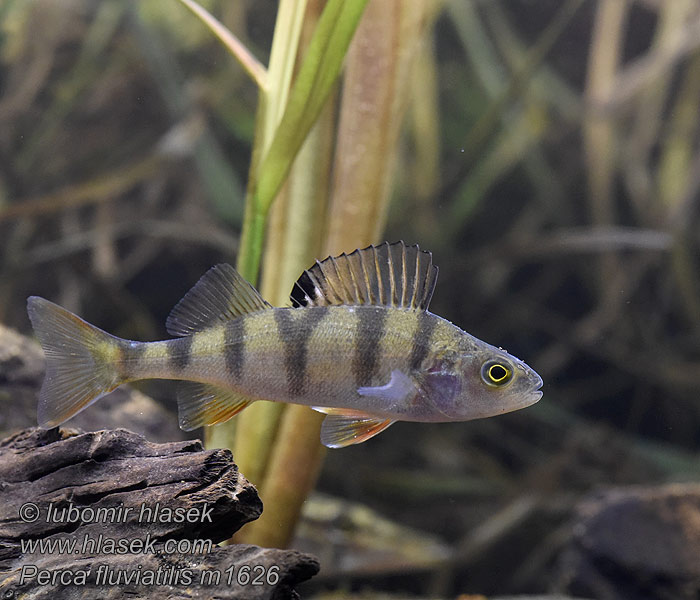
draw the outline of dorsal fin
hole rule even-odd
[[[320,261],[302,274],[292,290],[291,299],[294,306],[359,305],[379,305],[420,310],[427,310],[437,279],[438,268],[432,264],[432,253],[420,250],[418,245],[407,246],[400,241],[391,244],[387,242]]]
[[[236,318],[244,314],[260,311],[272,307],[260,295],[255,288],[242,277],[238,273],[232,266],[224,263],[215,266],[205,273],[172,310],[166,321],[166,329],[171,335],[184,336]]]

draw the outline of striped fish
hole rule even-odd
[[[183,379],[178,394],[180,428],[189,430],[226,421],[257,399],[308,405],[325,414],[320,441],[332,448],[363,442],[399,420],[429,422],[461,421],[501,414],[531,405],[541,398],[542,379],[522,361],[472,336],[427,310],[438,275],[430,253],[400,242],[386,243],[319,261],[300,276],[291,294],[292,307],[274,308],[228,264],[212,267],[173,309],[166,323],[168,332],[177,338],[158,342],[125,341],[100,330],[61,307],[37,296],[28,298],[28,313],[47,360],[46,376],[39,396],[38,419],[40,427],[56,427],[123,383],[144,379]]]

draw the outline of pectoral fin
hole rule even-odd
[[[400,370],[392,371],[389,383],[382,386],[373,386],[359,387],[357,390],[358,395],[378,398],[394,404],[415,394],[418,389],[414,380]]]
[[[361,443],[376,435],[390,426],[395,421],[379,417],[375,417],[360,411],[321,407],[313,407],[314,409],[327,415],[322,425],[321,432],[321,442],[326,446],[332,448],[338,448]]]

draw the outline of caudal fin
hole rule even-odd
[[[120,351],[119,339],[91,325],[65,309],[40,297],[33,296],[28,299],[28,315],[46,356],[46,374],[40,393],[37,413],[39,426],[45,429],[58,426],[124,382],[115,367]]]

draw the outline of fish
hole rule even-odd
[[[28,297],[28,315],[46,358],[46,373],[38,399],[37,418],[41,429],[58,426],[122,384],[145,379],[179,379],[177,394],[180,428],[189,431],[227,421],[255,401],[271,401],[307,405],[325,415],[320,434],[322,444],[335,449],[367,441],[397,421],[454,422],[494,416],[530,406],[542,398],[542,379],[532,368],[510,354],[475,337],[428,310],[439,272],[431,253],[401,241],[370,246],[317,262],[302,273],[291,292],[289,307],[273,307],[229,264],[219,264],[209,269],[171,311],[165,326],[172,339],[150,342],[129,341],[106,333],[65,309],[39,296]]]

